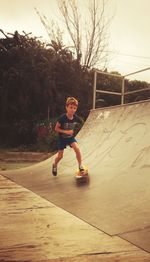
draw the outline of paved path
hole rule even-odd
[[[28,190],[1,176],[0,177],[0,261],[3,262],[25,262],[29,261],[38,262],[63,261],[81,261],[85,262],[92,261],[112,261],[131,261],[135,262],[140,261],[150,261],[150,255],[126,241],[116,236],[112,237],[89,225],[83,221],[35,194]]]
[[[149,119],[150,111],[150,101],[109,108],[105,108],[92,111],[77,138],[79,142],[84,159],[84,163],[89,167],[90,179],[88,183],[78,187],[73,176],[76,169],[76,161],[72,149],[68,148],[65,153],[65,156],[59,167],[59,174],[56,178],[51,176],[51,168],[53,157],[33,166],[17,170],[2,172],[0,174],[12,180],[35,193],[45,199],[44,201],[48,201],[61,208],[61,212],[69,211],[65,214],[71,213],[73,218],[78,217],[77,221],[86,221],[92,229],[95,228],[96,232],[104,232],[109,239],[117,239],[124,242],[126,240],[132,244],[136,248],[150,252],[150,168],[150,123]],[[97,240],[93,247],[99,246],[100,249],[103,241]],[[94,236],[89,243],[92,248]],[[65,255],[66,257],[75,255],[74,250],[71,255]],[[94,254],[102,251],[89,251]],[[79,247],[81,241],[78,237]],[[80,253],[85,254],[86,250]],[[66,227],[62,228],[66,231]],[[77,233],[79,237],[81,233]],[[108,250],[104,248],[106,253]],[[60,257],[65,257],[61,254]]]

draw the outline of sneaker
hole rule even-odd
[[[53,176],[57,176],[57,168],[53,163],[52,168],[52,174]]]
[[[82,174],[84,172],[84,168],[85,167],[81,166],[80,165],[79,170]]]

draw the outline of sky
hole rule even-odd
[[[123,75],[138,71],[150,67],[150,35],[149,31],[150,25],[150,17],[149,13],[150,7],[150,0],[110,0],[106,12],[107,17],[114,16],[110,24],[109,33],[109,46],[108,50],[110,55],[108,66],[108,71],[117,71]],[[48,17],[58,21],[60,17],[57,8],[57,0],[0,0],[0,28],[5,32],[14,33],[15,29],[21,34],[23,30],[27,33],[32,32],[33,36],[42,36],[44,40],[48,41],[48,36],[34,8],[36,8]],[[150,70],[145,71],[126,78],[136,80],[134,79],[150,82]],[[80,9],[84,15],[85,9],[83,2],[85,0],[77,0],[82,3]],[[0,37],[4,37],[1,33]]]

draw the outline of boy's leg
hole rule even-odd
[[[73,148],[76,154],[76,156],[79,166],[80,169],[82,165],[82,159],[80,150],[78,145],[77,142],[73,142],[70,146]]]
[[[64,150],[58,150],[57,154],[54,160],[54,166],[58,167],[57,166],[57,165],[62,158],[63,158],[63,154]]]
[[[52,174],[55,176],[57,176],[57,165],[61,159],[62,159],[64,150],[58,150],[58,152],[54,160],[54,162],[52,166]]]

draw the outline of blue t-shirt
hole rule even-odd
[[[82,123],[82,119],[75,114],[74,114],[72,119],[69,119],[66,114],[64,114],[60,116],[58,120],[59,124],[60,124],[60,128],[64,130],[73,130],[74,132],[76,125],[77,127],[78,123]],[[65,138],[73,137],[75,135],[68,135],[63,133],[59,133],[59,136]]]

